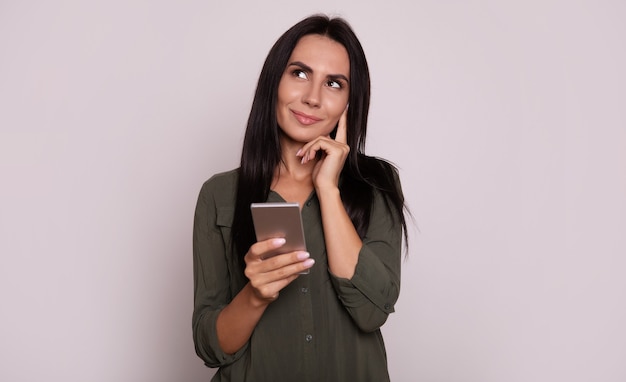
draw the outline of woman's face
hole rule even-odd
[[[319,136],[326,136],[333,130],[346,107],[349,98],[350,64],[348,54],[344,46],[328,37],[313,34],[302,37],[293,50],[279,84],[277,104],[277,122],[283,133],[283,137],[301,143],[306,143]]]

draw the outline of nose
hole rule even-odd
[[[320,87],[313,83],[310,83],[303,95],[302,102],[314,108],[319,107],[321,100],[321,94]]]

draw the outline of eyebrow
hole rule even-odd
[[[301,68],[303,70],[308,73],[312,73],[314,72],[312,68],[302,62],[298,61],[295,61],[288,64],[288,68],[290,66],[297,66]],[[345,81],[349,84],[350,82],[348,78],[345,75],[341,74],[330,74],[326,77],[333,79],[341,79]]]

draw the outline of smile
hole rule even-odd
[[[292,110],[290,110],[296,119],[303,125],[311,125],[318,122],[322,120],[323,119],[303,113]]]

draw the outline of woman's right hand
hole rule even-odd
[[[285,240],[281,238],[274,238],[253,244],[244,258],[246,264],[245,273],[250,282],[250,285],[259,304],[268,304],[277,299],[280,291],[298,277],[300,274],[313,266],[314,261],[308,252],[300,251],[291,252],[266,258],[268,253],[284,245]]]

